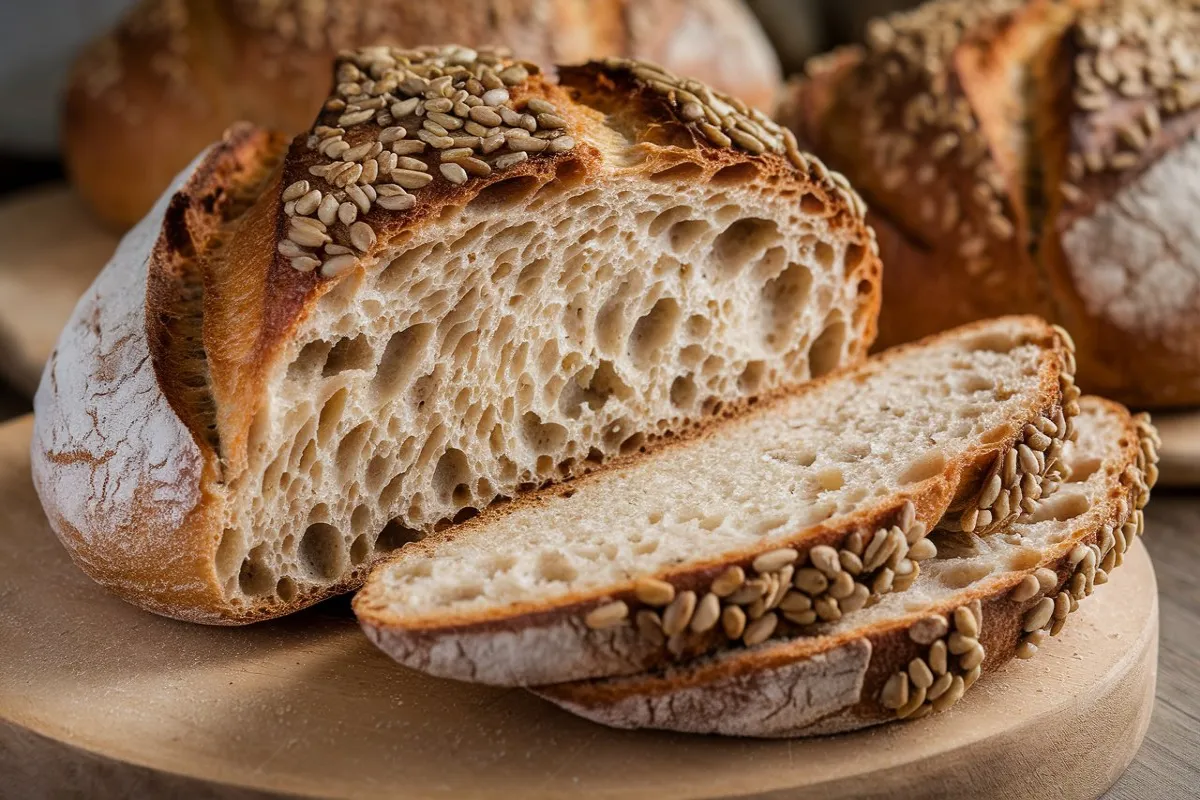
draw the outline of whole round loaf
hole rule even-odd
[[[792,83],[780,114],[807,147],[847,174],[868,200],[887,270],[879,345],[888,346],[973,320],[1005,313],[1037,313],[1069,328],[1077,342],[1081,388],[1138,406],[1200,404],[1200,242],[1193,222],[1200,210],[1200,60],[1200,8],[1174,0],[936,0],[908,13],[877,19],[869,26],[866,47],[846,48],[810,62],[807,77]]]
[[[756,20],[739,0],[444,0],[435,3],[399,0],[142,0],[112,33],[92,43],[75,64],[66,96],[63,126],[64,157],[76,188],[104,220],[125,229],[143,216],[179,170],[234,122],[247,121],[292,135],[307,128],[328,90],[328,64],[337,52],[371,44],[419,45],[452,41],[469,46],[504,45],[545,66],[605,56],[622,56],[654,61],[682,74],[693,75],[762,109],[771,109],[779,86],[779,64]]]
[[[641,62],[617,58],[559,69],[557,82],[532,65],[487,48],[369,48],[343,53],[329,69],[338,79],[309,132],[290,141],[243,123],[195,161],[132,232],[78,306],[46,368],[35,402],[34,482],[53,527],[84,571],[123,597],[155,612],[195,621],[232,624],[283,614],[359,585],[371,565],[402,544],[467,518],[499,497],[515,497],[705,426],[714,419],[864,357],[874,336],[880,267],[864,207],[844,179],[798,151],[792,135],[740,100]]]

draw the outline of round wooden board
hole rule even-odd
[[[35,389],[45,363],[77,301],[113,253],[119,241],[118,235],[100,225],[73,192],[63,185],[54,185],[23,192],[0,203],[0,370],[21,389],[31,392]]]
[[[76,570],[48,528],[28,477],[29,417],[0,428],[0,674],[0,786],[26,788],[22,796],[353,797],[478,797],[711,798],[720,797],[919,798],[1095,798],[1111,785],[1133,758],[1150,719],[1157,666],[1157,598],[1153,568],[1139,543],[1126,563],[1034,660],[1014,663],[980,681],[951,712],[851,735],[804,741],[760,741],[610,730],[573,717],[525,693],[436,680],[396,666],[366,642],[342,599],[278,622],[238,629],[203,628],[152,616],[110,597]]]

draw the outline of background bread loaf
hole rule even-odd
[[[1078,342],[1081,387],[1141,406],[1194,404],[1200,401],[1200,255],[1192,221],[1200,210],[1200,145],[1195,136],[1200,100],[1200,10],[1182,0],[935,0],[916,10],[876,20],[868,28],[866,46],[843,49],[810,62],[809,75],[791,86],[780,115],[809,147],[847,174],[868,200],[887,269],[880,345],[909,340],[966,321],[1011,312],[1037,313],[1066,325]]]
[[[644,63],[618,59],[559,69],[560,84],[526,63],[486,50],[449,46],[416,50],[374,47],[346,53],[331,67],[338,81],[313,128],[290,143],[244,124],[194,164],[130,236],[75,311],[39,388],[33,463],[38,488],[54,528],[89,573],[130,600],[158,612],[205,622],[241,622],[285,613],[357,585],[373,562],[412,539],[465,518],[492,501],[581,473],[863,357],[874,336],[880,266],[861,202],[844,180],[797,150],[792,135],[737,99]]]
[[[174,175],[229,125],[241,119],[291,135],[307,128],[329,88],[328,64],[339,50],[374,44],[417,45],[454,42],[469,46],[506,45],[539,64],[575,63],[602,56],[627,56],[655,61],[684,74],[694,75],[763,109],[771,109],[779,84],[779,65],[758,24],[740,0],[448,0],[435,3],[409,0],[143,0],[114,32],[93,43],[76,63],[66,99],[63,139],[67,168],[79,191],[104,219],[124,228],[143,216]]]

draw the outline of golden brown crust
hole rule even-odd
[[[619,601],[631,610],[647,607],[638,600],[634,580],[589,591],[570,592],[553,600],[511,604],[458,613],[440,612],[424,618],[410,619],[391,604],[381,580],[367,585],[353,600],[357,617],[373,642],[405,664],[439,674],[507,685],[524,685],[589,676],[627,674],[706,653],[731,641],[719,625],[703,635],[690,635],[676,645],[674,653],[660,641],[647,646],[632,625],[595,632],[578,623],[589,613]],[[961,512],[979,492],[980,483],[1009,450],[1017,449],[1026,426],[1041,417],[1060,418],[1064,405],[1072,405],[1068,419],[1079,410],[1074,400],[1064,401],[1063,390],[1070,386],[1071,344],[1058,331],[1039,319],[1030,317],[1011,320],[1029,332],[1021,341],[1043,346],[1036,399],[1026,419],[1013,420],[1009,434],[967,453],[905,496],[888,498],[872,508],[839,521],[838,525],[797,532],[792,539],[780,537],[704,562],[696,562],[652,576],[673,585],[678,593],[690,590],[702,596],[721,573],[734,566],[753,574],[751,564],[762,554],[789,546],[800,555],[795,563],[803,565],[810,552],[821,544],[841,550],[854,535],[867,535],[899,524],[908,504],[916,521],[930,530],[950,512]],[[487,527],[496,519],[528,504],[542,504],[554,495],[574,491],[582,481],[604,479],[601,475],[584,477],[571,484],[488,509],[478,517],[447,532],[409,545],[397,559],[436,555],[439,542]],[[563,661],[557,663],[554,653],[535,653],[537,665],[521,665],[529,653],[513,653],[513,673],[488,673],[488,665],[471,664],[476,651],[490,653],[489,638],[526,637],[525,646],[536,652],[536,631],[546,631]],[[889,362],[946,337],[969,337],[974,331],[991,326],[989,322],[980,322],[886,352],[859,371],[885,371]],[[708,426],[662,446],[683,447],[713,431]],[[846,378],[836,373],[812,382],[802,391],[816,391],[824,384]],[[446,642],[455,642],[454,656],[445,660],[432,654],[446,652]],[[769,413],[774,401],[762,402],[754,413]],[[798,631],[804,627],[783,622],[778,631]],[[553,677],[546,681],[529,680],[534,671]],[[613,463],[611,469],[621,469],[630,459]],[[581,658],[573,650],[589,654]]]
[[[64,115],[64,149],[70,173],[82,194],[104,219],[123,228],[140,218],[171,179],[201,148],[218,139],[225,127],[240,119],[290,134],[306,129],[325,95],[329,62],[337,52],[367,44],[432,44],[455,41],[472,46],[507,43],[540,64],[574,63],[610,53],[648,59],[701,76],[765,109],[773,103],[779,77],[778,66],[759,27],[738,0],[658,0],[654,2],[558,0],[550,4],[503,0],[463,0],[448,7],[437,4],[367,0],[265,2],[258,0],[143,0],[112,33],[93,43],[75,65],[66,99]]]
[[[1057,633],[1066,617],[1057,612],[1042,625],[1033,625],[1037,605],[1066,591],[1070,608],[1107,578],[1106,570],[1118,565],[1125,546],[1140,532],[1142,510],[1157,475],[1156,460],[1157,436],[1145,415],[1133,417],[1120,405],[1094,397],[1086,399],[1092,411],[1116,418],[1122,433],[1108,476],[1102,511],[1089,517],[1088,525],[1073,532],[1048,560],[980,582],[931,607],[873,625],[867,630],[849,630],[838,635],[804,638],[700,661],[677,669],[612,680],[584,681],[539,688],[536,693],[588,718],[620,727],[649,727],[758,736],[792,736],[822,734],[854,729],[896,718],[897,712],[884,701],[885,685],[898,671],[905,671],[914,659],[928,659],[930,641],[912,631],[932,615],[946,618],[953,629],[956,609],[977,607],[983,621],[976,639],[987,653],[980,670],[988,673],[1017,656],[1030,657],[1047,629]],[[805,719],[795,729],[764,720],[739,721],[739,710],[727,706],[734,688],[756,679],[765,697],[796,696],[798,687],[771,686],[773,674],[783,680],[789,670],[806,663],[817,665],[843,651],[859,649],[860,684],[838,696],[828,713]],[[1051,570],[1054,579],[1031,592],[1013,591],[1041,570]],[[806,685],[797,695],[821,696],[822,687]],[[923,716],[918,703],[905,709],[905,716]],[[688,702],[672,703],[686,693]]]
[[[1200,12],[1172,0],[1072,0],[1067,3],[936,0],[913,12],[876,20],[869,28],[867,47],[813,60],[808,79],[792,84],[780,114],[813,150],[847,173],[869,201],[889,279],[885,284],[879,345],[886,346],[969,321],[1005,313],[1037,313],[1069,327],[1080,343],[1080,377],[1084,388],[1139,405],[1176,405],[1200,401],[1200,350],[1193,327],[1200,300],[1188,277],[1198,257],[1181,219],[1193,202],[1194,164],[1179,164],[1177,189],[1138,186],[1154,167],[1171,171],[1173,158],[1186,151],[1197,125],[1200,84],[1190,57],[1171,56],[1193,51],[1200,40]]]

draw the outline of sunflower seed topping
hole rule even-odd
[[[419,190],[440,178],[452,185],[464,185],[472,176],[482,178],[526,160],[529,152],[567,153],[576,147],[575,139],[569,135],[570,122],[551,101],[541,97],[530,98],[521,109],[514,105],[509,88],[520,86],[539,71],[535,65],[514,61],[507,51],[446,46],[409,49],[370,47],[340,54],[335,69],[338,83],[308,141],[308,148],[328,160],[308,166],[307,173],[320,181],[295,180],[280,193],[287,214],[295,219],[312,219],[323,224],[321,229],[288,228],[289,261],[301,271],[313,271],[306,258],[322,261],[321,276],[329,277],[346,272],[353,252],[365,253],[374,246],[377,234],[370,214],[375,206],[394,213],[414,208],[417,198],[404,190]],[[511,118],[525,138],[513,145],[511,139],[484,136]],[[348,250],[323,260],[318,248],[334,241]],[[497,154],[491,165],[479,156]],[[434,173],[431,163],[441,163]]]

